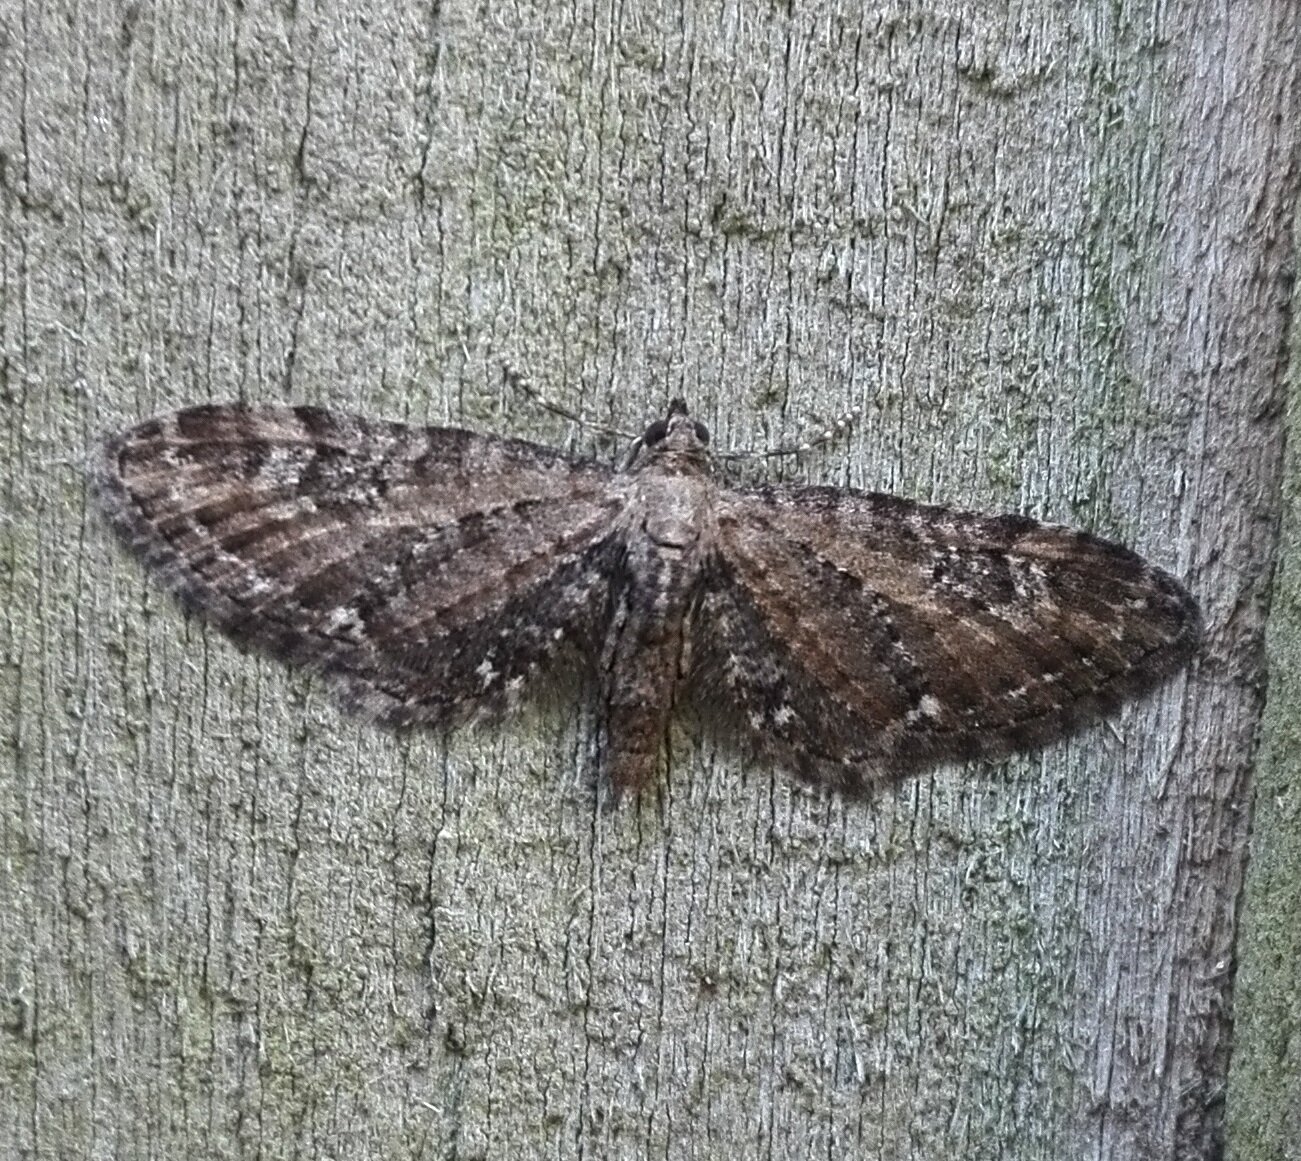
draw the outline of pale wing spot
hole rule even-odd
[[[927,693],[922,695],[916,707],[909,711],[905,716],[907,720],[911,725],[923,720],[933,720],[939,718],[943,710],[943,706],[934,695]]]
[[[353,605],[341,605],[329,611],[323,628],[326,634],[331,636],[344,635],[355,638],[362,626],[359,612]]]

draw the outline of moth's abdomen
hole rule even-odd
[[[660,544],[649,529],[637,528],[628,534],[622,566],[612,575],[609,616],[601,659],[599,720],[602,735],[599,746],[601,773],[618,790],[636,791],[654,779],[678,694],[686,651],[687,613],[699,582],[700,570],[698,553]]]

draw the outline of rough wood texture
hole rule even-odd
[[[1301,760],[1301,395],[1295,363],[1290,371],[1282,532],[1268,639],[1268,702],[1263,724],[1242,928],[1236,951],[1234,1050],[1228,1095],[1228,1122],[1232,1156],[1239,1161],[1268,1161],[1301,1158],[1301,780],[1297,773]],[[1298,322],[1294,314],[1292,350],[1297,350]]]
[[[1262,636],[1280,497],[1281,406],[1298,136],[1297,7],[1289,0],[1125,5],[943,4],[864,17],[862,4],[689,6],[679,11],[381,3],[359,7],[31,6],[0,14],[0,405],[5,458],[0,646],[0,847],[7,905],[0,909],[0,1150],[17,1156],[784,1156],[1214,1158],[1222,1148],[1236,912],[1246,858],[1252,749],[1263,697]],[[1124,540],[1187,580],[1205,605],[1210,647],[1199,668],[1117,722],[1031,760],[907,779],[869,804],[819,803],[677,739],[665,788],[637,809],[599,816],[575,772],[591,726],[572,712],[473,738],[397,740],[339,717],[316,687],[187,624],[118,551],[85,504],[83,463],[96,437],[146,413],[208,398],[287,399],[597,445],[502,386],[501,361],[522,367],[566,405],[634,429],[684,394],[725,445],[781,441],[806,417],[856,416],[850,439],[775,472],[1059,519]]]

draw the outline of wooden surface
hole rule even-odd
[[[563,1157],[1216,1158],[1223,1148],[1236,919],[1246,863],[1266,611],[1281,498],[1282,400],[1299,109],[1294,3],[940,4],[865,12],[863,4],[511,7],[455,4],[63,6],[35,1],[0,12],[0,602],[0,1088],[0,1156]],[[1205,605],[1206,658],[1162,693],[1076,740],[1002,766],[943,769],[862,803],[821,802],[678,735],[663,786],[618,814],[596,814],[583,770],[587,730],[579,708],[484,735],[394,738],[341,717],[312,680],[239,652],[183,618],[118,550],[86,503],[83,467],[99,435],[159,409],[211,398],[289,399],[519,434],[613,458],[615,443],[565,424],[503,385],[503,362],[590,419],[637,431],[683,393],[725,446],[769,447],[849,412],[850,437],[769,473],[1064,520],[1125,541],[1186,579]]]
[[[1235,961],[1233,1052],[1227,1110],[1232,1156],[1247,1161],[1301,1158],[1301,780],[1297,773],[1301,765],[1301,397],[1295,363],[1290,370],[1281,537],[1267,639],[1268,696],[1258,755],[1249,867]],[[1292,350],[1296,350],[1297,321],[1294,314]]]

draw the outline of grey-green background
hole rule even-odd
[[[1230,1138],[1241,1158],[1286,1157],[1301,1133],[1297,983],[1296,555],[1283,557],[1273,696],[1265,713],[1265,634],[1280,519],[1295,546],[1296,459],[1283,459],[1298,132],[1297,9],[1289,0],[1132,2],[738,3],[58,3],[18,0],[0,9],[0,891],[0,1156],[15,1157],[1217,1158]],[[1003,765],[948,768],[898,783],[867,804],[816,800],[679,732],[661,785],[618,813],[597,814],[583,766],[588,728],[579,707],[476,735],[395,738],[341,716],[311,679],[247,655],[180,615],[115,545],[87,503],[84,469],[99,436],[155,411],[212,397],[303,401],[527,436],[611,459],[619,442],[565,422],[504,385],[504,363],[592,422],[636,431],[682,393],[726,447],[773,447],[850,414],[849,436],[766,473],[1059,519],[1123,540],[1186,579],[1206,609],[1206,656],[1158,694],[1072,741]]]

